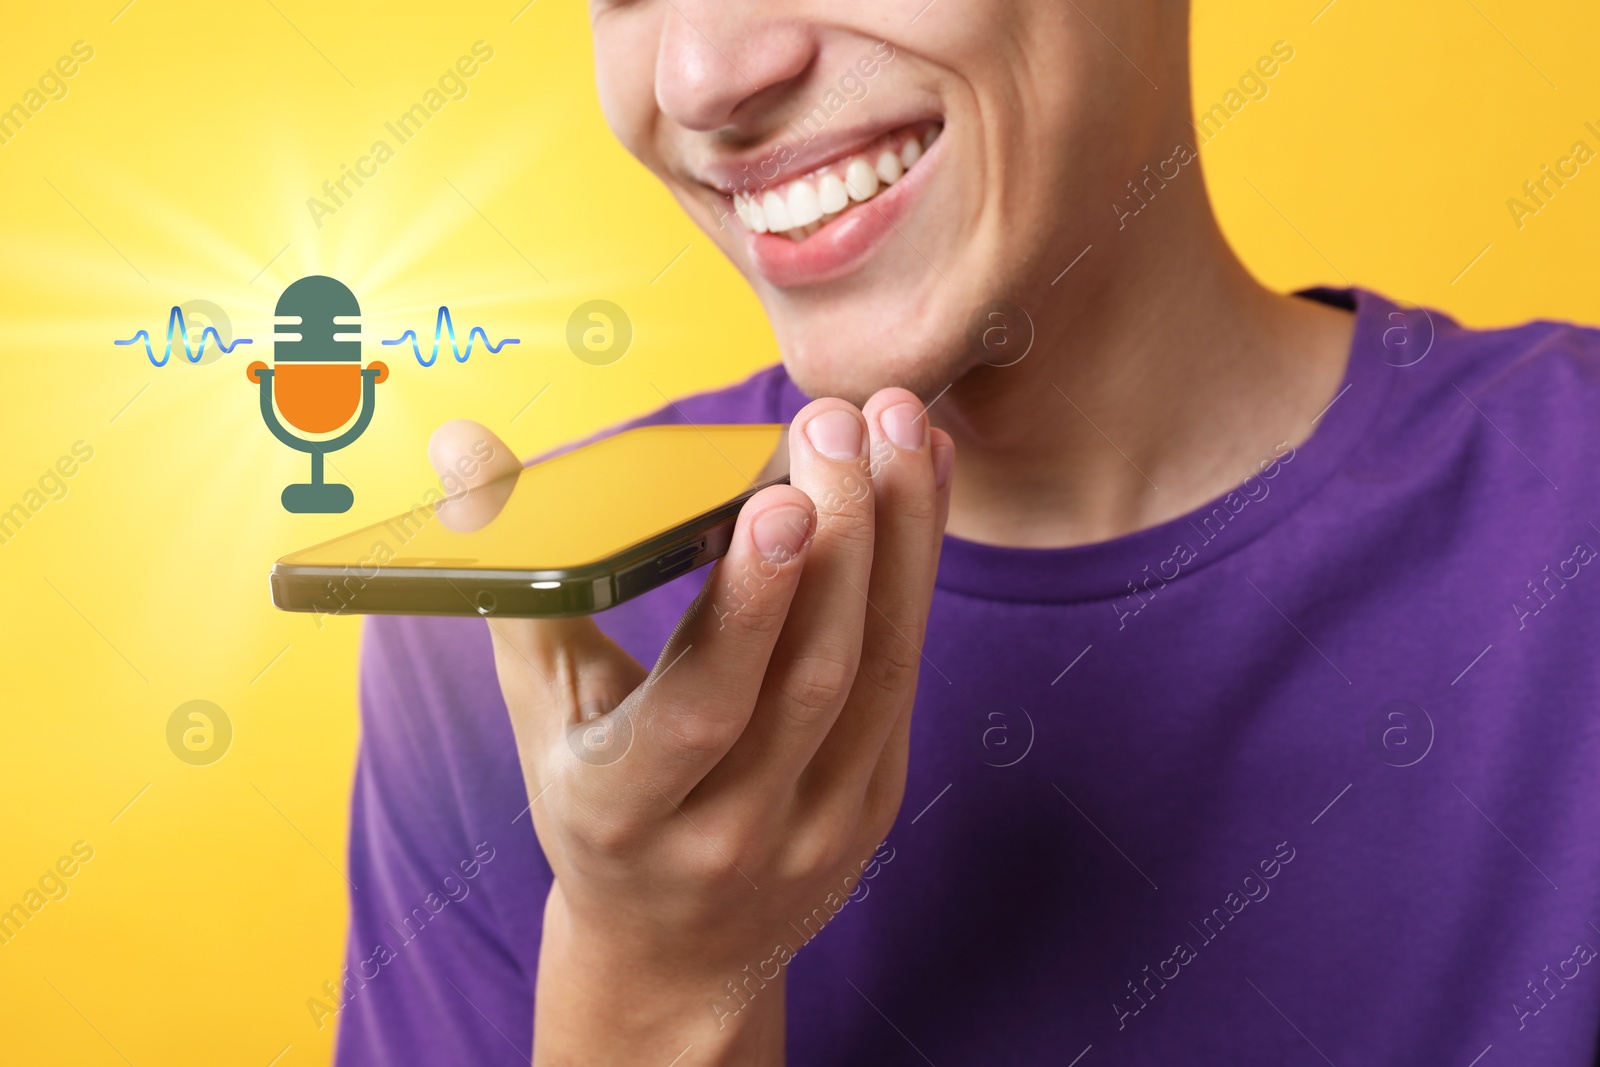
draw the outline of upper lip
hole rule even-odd
[[[690,166],[690,173],[697,180],[723,195],[757,191],[779,185],[859,152],[881,137],[895,130],[921,122],[942,120],[942,116],[930,113],[917,113],[880,120],[843,129],[824,129],[798,148],[789,127],[758,145],[738,151],[712,150],[715,156]],[[790,157],[784,162],[779,156],[786,145]]]

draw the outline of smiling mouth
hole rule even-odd
[[[942,132],[942,123],[932,122],[903,127],[872,142],[862,150],[843,157],[792,180],[753,193],[735,193],[732,197],[734,212],[745,229],[754,234],[777,234],[801,243],[841,215],[883,193],[914,167]]]

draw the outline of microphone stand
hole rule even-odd
[[[273,369],[266,367],[256,368],[263,420],[278,440],[293,449],[309,453],[311,458],[311,482],[287,485],[282,494],[282,504],[287,511],[298,514],[327,513],[343,513],[353,506],[354,494],[348,485],[324,482],[324,454],[341,449],[354,442],[364,431],[374,415],[375,388],[378,379],[387,369],[376,364],[361,369],[363,392],[360,413],[355,424],[337,437],[327,441],[308,441],[291,435],[279,420],[272,401]]]

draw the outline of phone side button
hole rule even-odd
[[[692,562],[699,554],[704,547],[704,540],[699,540],[672,550],[657,558],[656,563],[659,570],[664,573],[681,573],[691,568]]]
[[[618,573],[615,579],[617,598],[620,602],[661,585],[668,581],[694,569],[702,545],[697,543],[676,548],[668,554],[638,563]]]

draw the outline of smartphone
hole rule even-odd
[[[627,430],[525,467],[517,474],[417,507],[383,522],[281,558],[270,577],[272,601],[279,609],[325,614],[420,614],[567,618],[597,612],[642,594],[725,554],[742,504],[763,487],[789,481],[787,425],[662,425]]]

